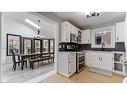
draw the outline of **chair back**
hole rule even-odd
[[[16,61],[15,55],[13,50],[10,50],[12,54],[12,60],[14,64]]]

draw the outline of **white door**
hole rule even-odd
[[[121,23],[117,23],[116,26],[116,42],[124,42],[125,36],[125,22],[119,22]]]
[[[100,59],[99,54],[96,53],[92,53],[91,64],[92,67],[100,68]]]
[[[66,42],[70,42],[70,39],[71,27],[69,23],[67,23],[66,26]],[[63,36],[65,35],[60,35]]]
[[[90,29],[82,31],[82,42],[83,44],[87,43],[91,43],[91,42]]]
[[[105,70],[112,71],[113,65],[113,55],[111,54],[104,54],[102,55],[101,64],[101,68]]]
[[[70,53],[69,56],[69,74],[74,74],[76,71],[76,53]]]
[[[72,74],[76,72],[76,53],[74,53],[72,54],[71,65],[71,70]]]

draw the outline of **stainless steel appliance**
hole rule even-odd
[[[72,43],[68,42],[70,43],[65,42],[67,43],[59,43],[59,51],[77,51],[78,49],[78,44],[74,43],[70,42]]]
[[[77,64],[76,62],[77,66],[76,67],[77,69],[76,68],[77,72],[78,73],[85,68],[85,53],[81,51],[82,52],[77,52],[76,59]]]
[[[78,43],[78,35],[77,35],[73,33],[71,33],[70,36],[70,42]]]

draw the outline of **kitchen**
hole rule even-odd
[[[75,83],[122,83],[126,79],[127,73],[127,52],[126,54],[127,47],[126,32],[127,20],[127,16],[125,12],[91,12],[87,14],[83,12],[18,12],[2,12],[2,37],[5,39],[2,39],[2,58],[1,62],[2,72],[2,82],[41,82],[45,83],[48,82],[53,83],[53,82],[57,83],[59,82],[66,83],[70,82]],[[20,59],[25,61],[25,65],[22,60],[21,65],[17,65],[17,69],[12,67],[14,63],[13,56],[10,51],[13,45],[14,52],[18,54]],[[52,54],[51,56],[47,55],[47,58],[52,58],[44,60],[40,55],[48,54]],[[35,27],[30,23],[27,22],[31,22],[40,27],[39,29]],[[8,42],[12,41],[16,41],[16,46]],[[28,53],[28,49],[32,51]],[[17,48],[19,52],[17,53]]]
[[[63,81],[67,79],[67,78],[71,80],[74,77],[79,75],[83,72],[91,73],[99,75],[101,75],[101,76],[97,78],[103,77],[113,79],[112,81],[100,81],[101,82],[106,82],[104,83],[111,82],[116,82],[115,80],[117,80],[114,76],[114,75],[121,78],[121,80],[117,82],[123,82],[124,76],[125,78],[127,73],[126,62],[126,31],[126,18],[125,13],[106,12],[98,13],[94,12],[90,14],[92,15],[86,15],[88,16],[84,19],[86,20],[88,19],[94,22],[96,18],[96,21],[100,19],[102,21],[97,21],[103,23],[102,25],[97,25],[91,28],[81,29],[77,27],[68,21],[64,21],[61,25],[61,30],[59,47],[57,71],[58,75],[52,77],[46,80],[43,81],[46,82],[53,82],[53,77],[55,82],[58,82],[57,77],[62,79],[64,80],[61,82],[66,82],[68,81]],[[60,13],[54,13],[59,16],[65,18],[66,20],[68,15],[68,19],[74,21],[74,18],[69,18],[71,14],[64,12],[66,13],[62,13],[58,12]],[[110,16],[105,20],[110,20],[108,24],[107,23],[103,18],[103,16]],[[125,14],[117,18],[117,16],[115,19],[115,15],[119,16],[117,15],[119,14]],[[86,75],[82,75],[83,78]],[[77,81],[79,82],[81,82],[82,81]],[[77,82],[76,81],[72,81],[75,82]],[[95,81],[98,82],[100,82],[99,81]],[[114,14],[114,19],[113,17]],[[88,83],[90,82],[89,80]]]

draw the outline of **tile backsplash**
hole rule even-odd
[[[125,43],[123,42],[116,42],[115,44],[115,48],[104,48],[104,51],[118,51],[125,52],[126,51],[125,48]],[[78,46],[80,51],[81,50],[90,50],[101,51],[101,48],[91,48],[91,44],[79,44]]]

